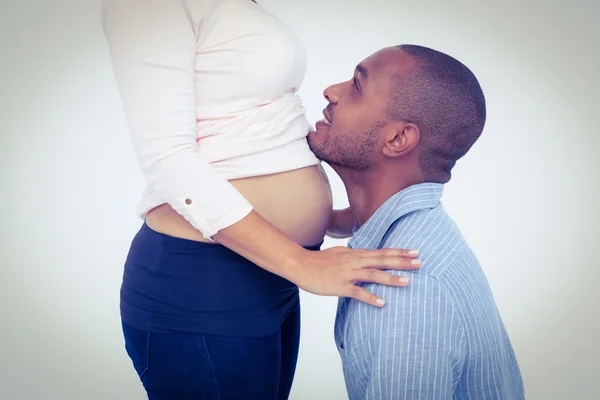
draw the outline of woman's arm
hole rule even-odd
[[[409,263],[417,256],[416,252],[397,249],[364,250],[335,247],[320,251],[308,251],[291,240],[261,217],[257,212],[254,211],[237,223],[218,232],[214,237],[217,241],[260,266],[295,283],[304,290],[319,295],[331,295],[355,298],[375,306],[383,306],[385,301],[355,284],[359,282],[370,282],[393,286],[406,286],[408,282],[397,276],[378,270],[382,269],[415,269],[420,266]]]
[[[198,32],[209,1],[201,0],[188,1],[142,0],[104,0],[102,23],[112,58],[113,67],[127,118],[134,149],[145,178],[155,193],[186,219],[207,238],[213,237],[219,242],[265,269],[288,279],[305,290],[318,294],[354,297],[378,306],[378,299],[355,285],[356,282],[374,282],[397,286],[405,285],[394,276],[377,270],[385,268],[402,269],[414,268],[409,261],[415,256],[399,250],[366,251],[335,248],[319,252],[307,251],[287,237],[255,212],[250,204],[229,182],[218,175],[206,160],[202,159],[196,151],[196,125],[194,79],[194,66]]]
[[[163,201],[171,206],[207,238],[212,237],[217,231],[242,219],[252,210],[252,206],[228,181],[219,176],[209,163],[196,152],[196,123],[194,81],[194,64],[197,47],[197,35],[209,2],[205,0],[186,1],[142,0],[104,0],[102,24],[111,55],[114,70],[128,124],[133,146],[144,176],[151,188]]]

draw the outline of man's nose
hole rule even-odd
[[[335,104],[339,101],[341,90],[341,88],[342,84],[336,84],[326,88],[323,93],[324,98],[329,102]]]

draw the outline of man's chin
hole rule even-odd
[[[317,155],[318,150],[318,146],[315,142],[315,137],[313,136],[317,133],[315,131],[311,131],[310,133],[309,131],[307,138],[306,137],[307,143],[311,151]]]
[[[311,148],[311,150],[317,159],[318,159],[322,162],[326,163],[329,165],[331,165],[330,160],[321,152],[317,149],[316,150],[316,151]]]
[[[311,147],[309,146],[312,153],[314,154],[316,158],[323,162],[326,162],[327,164],[328,160],[317,150],[317,151]]]

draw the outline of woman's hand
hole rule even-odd
[[[335,247],[320,251],[307,251],[299,261],[300,265],[291,269],[296,272],[291,278],[300,288],[311,293],[319,295],[330,295],[354,298],[372,305],[382,307],[385,301],[355,284],[360,282],[371,283],[377,283],[389,286],[403,287],[409,284],[408,278],[395,275],[380,270],[383,269],[406,270],[418,269],[421,264],[417,257],[417,251],[413,251],[398,249],[385,249],[373,250],[351,249],[344,247]]]
[[[350,208],[339,210],[333,210],[328,229],[326,235],[334,239],[342,239],[351,237],[353,235],[354,217]]]
[[[218,232],[213,239],[253,262],[264,269],[280,276],[294,283],[304,290],[319,295],[351,297],[375,306],[384,306],[384,300],[370,293],[363,288],[355,285],[359,282],[376,283],[391,286],[402,287],[408,285],[408,280],[381,270],[412,270],[420,267],[416,251],[393,249],[365,250],[335,247],[320,251],[309,251],[294,242],[274,227],[253,210],[242,220]]]

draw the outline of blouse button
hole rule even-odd
[[[192,204],[192,200],[188,198],[187,199],[186,197],[185,202],[187,205],[191,205]]]

